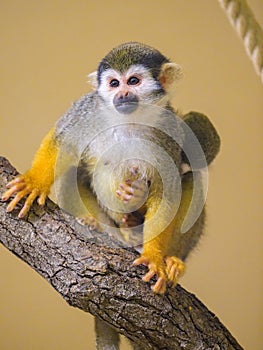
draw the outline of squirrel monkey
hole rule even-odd
[[[136,42],[129,42],[116,47],[107,54],[100,63],[96,72],[91,77],[95,90],[76,101],[44,139],[29,170],[9,183],[2,199],[6,201],[14,195],[6,210],[11,212],[21,200],[26,197],[18,216],[22,218],[27,214],[32,204],[36,199],[39,205],[44,204],[56,176],[57,159],[71,152],[77,154],[78,161],[78,189],[88,202],[89,213],[80,217],[80,221],[99,229],[101,222],[113,227],[119,227],[124,236],[138,226],[143,227],[143,249],[140,257],[134,261],[135,265],[144,264],[148,265],[148,271],[142,280],[148,282],[154,277],[158,278],[152,288],[155,293],[164,293],[168,284],[175,285],[185,269],[184,261],[197,242],[202,232],[204,223],[204,210],[201,210],[193,225],[182,235],[181,230],[182,224],[190,207],[194,189],[194,177],[205,164],[209,164],[218,152],[220,144],[219,136],[208,118],[201,114],[192,112],[180,119],[175,114],[170,102],[175,83],[181,75],[181,68],[176,64],[171,62],[156,49]],[[205,157],[205,162],[198,163],[199,159],[191,160],[185,149],[189,141],[184,129],[187,125],[194,133]],[[165,193],[165,180],[169,185]],[[179,192],[180,199],[173,201]],[[170,166],[168,159],[175,165]],[[198,145],[191,145],[195,150]],[[147,115],[146,120],[141,117]]]

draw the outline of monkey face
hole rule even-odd
[[[130,114],[137,110],[140,104],[140,103],[155,104],[159,99],[163,97],[165,93],[159,81],[153,78],[148,69],[140,65],[134,65],[125,72],[120,72],[110,68],[102,72],[98,89],[99,95],[103,98],[105,102],[112,106],[118,112],[122,114]]]
[[[125,115],[129,115],[136,111],[142,104],[147,105],[157,105],[166,109],[173,92],[175,83],[181,76],[181,67],[177,64],[171,62],[157,50],[141,43],[133,42],[129,42],[112,49],[101,61],[96,72],[89,74],[89,81],[102,99],[108,110],[111,108],[121,114]]]

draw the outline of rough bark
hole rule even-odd
[[[6,203],[0,201],[0,242],[8,249],[32,267],[54,287],[71,306],[77,307],[102,319],[144,349],[183,349],[187,350],[202,349],[218,350],[242,348],[214,314],[207,309],[194,295],[186,291],[180,286],[168,290],[165,296],[155,295],[151,292],[149,285],[141,281],[141,277],[146,271],[146,266],[132,267],[132,262],[138,254],[133,249],[123,247],[106,234],[91,232],[85,227],[80,226],[71,216],[64,213],[53,203],[49,199],[44,209],[34,205],[27,218],[23,220],[17,218],[18,210],[11,213],[6,212]],[[6,159],[0,157],[0,194],[4,191],[6,183],[18,174]]]

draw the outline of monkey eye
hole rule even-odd
[[[112,79],[109,84],[111,86],[109,87],[115,88],[119,86],[119,81],[116,79]]]
[[[139,84],[140,80],[140,79],[134,76],[133,76],[129,78],[127,84],[130,85],[135,85]]]

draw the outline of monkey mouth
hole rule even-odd
[[[121,114],[130,114],[135,111],[138,107],[138,104],[133,102],[134,103],[128,102],[121,102],[123,103],[119,103],[115,104],[115,107],[117,111]]]

